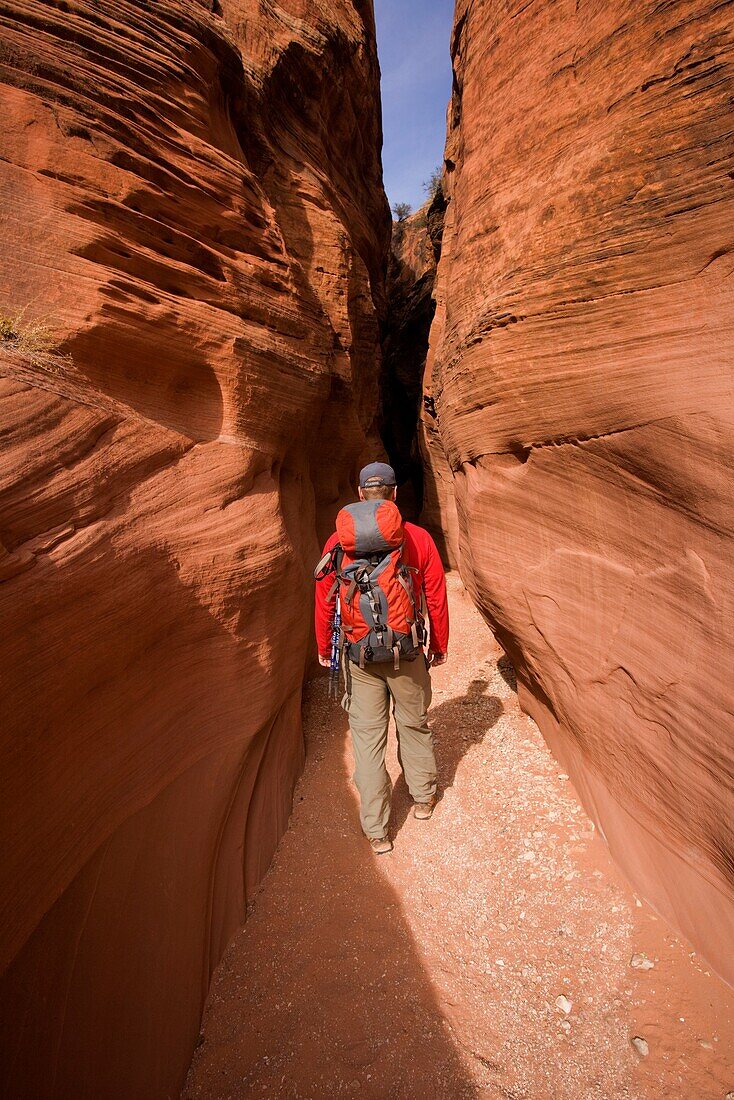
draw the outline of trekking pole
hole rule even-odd
[[[340,596],[337,591],[335,606],[335,610],[332,628],[331,651],[328,696],[335,699],[339,696],[338,695],[340,664],[341,611],[340,600]]]

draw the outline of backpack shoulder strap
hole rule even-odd
[[[325,553],[316,566],[313,571],[314,579],[318,581],[324,579],[333,572],[340,573],[344,552],[340,544],[338,543]]]

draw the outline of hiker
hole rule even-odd
[[[320,664],[337,672],[341,663],[346,688],[342,704],[349,715],[355,762],[354,780],[360,794],[362,828],[375,854],[389,853],[394,846],[388,835],[392,783],[385,767],[390,701],[396,718],[399,760],[414,804],[414,816],[419,820],[429,820],[436,804],[437,772],[432,737],[426,718],[431,699],[430,667],[446,663],[449,629],[445,576],[439,553],[429,533],[412,523],[404,523],[395,503],[396,480],[393,468],[377,461],[362,468],[359,479],[359,501],[339,511],[335,532],[324,546],[324,555],[317,568],[315,624]],[[426,657],[426,626],[430,631]]]

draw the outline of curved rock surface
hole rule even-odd
[[[190,1059],[210,976],[287,821],[293,784],[302,762],[300,698],[310,623],[311,568],[329,520],[373,440],[389,216],[381,185],[378,73],[369,0],[74,1],[8,0],[0,5],[0,71],[4,102],[0,174],[4,248],[0,262],[2,445],[0,492],[2,675],[2,1092],[12,1097],[151,1097],[175,1094]]]
[[[734,51],[730,10],[713,1],[565,4],[458,0],[452,48],[455,74],[443,181],[449,195],[426,385],[436,396],[441,436],[455,480],[463,577],[518,669],[523,704],[540,725],[632,882],[734,982],[734,643],[732,563],[734,428],[731,370],[734,341],[734,169],[730,130]]]

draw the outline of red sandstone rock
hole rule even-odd
[[[9,1096],[124,1097],[174,1095],[190,1059],[210,976],[288,819],[292,787],[301,763],[300,689],[310,628],[310,567],[324,530],[374,434],[388,213],[380,183],[377,70],[370,5],[350,0],[218,3],[147,0],[134,4],[16,0],[1,7],[3,96],[1,304],[18,329],[1,361],[0,598],[2,661],[2,1092]],[[28,328],[43,317],[56,348],[29,349]]]
[[[453,45],[455,88],[449,118],[445,181],[449,195],[429,364],[443,442],[456,482],[463,576],[518,668],[523,704],[538,722],[633,883],[698,946],[729,980],[734,980],[734,811],[732,494],[734,422],[731,381],[734,318],[732,157],[731,152],[732,25],[729,11],[710,0],[667,6],[624,2],[560,5],[458,0]]]

